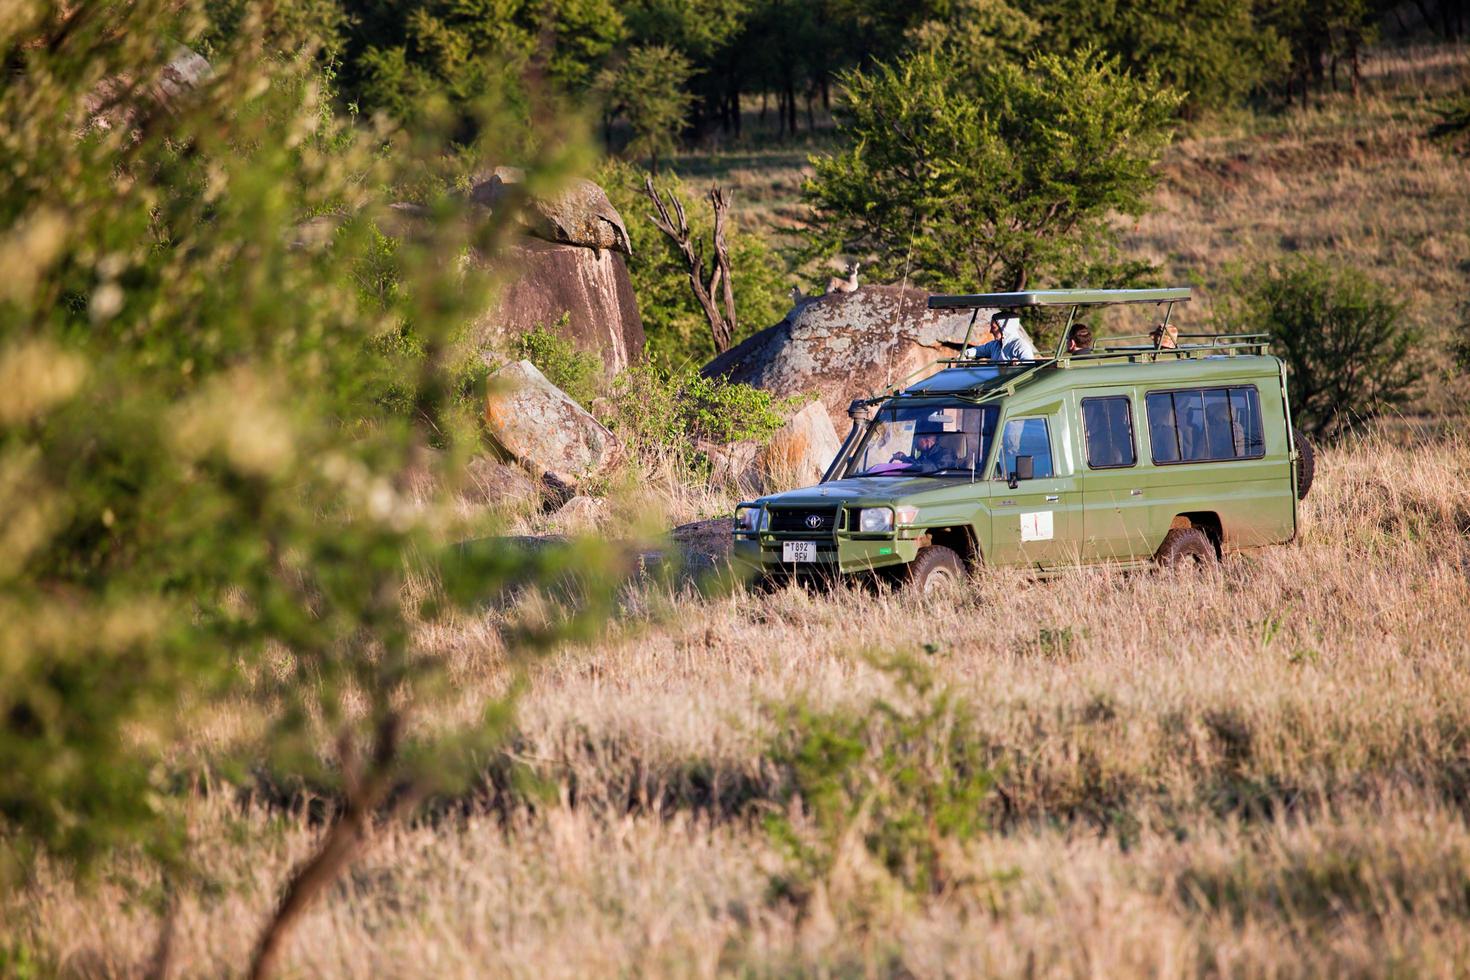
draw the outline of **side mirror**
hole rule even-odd
[[[1010,474],[1008,484],[1009,489],[1016,489],[1020,480],[1030,480],[1034,478],[1034,458],[1029,455],[1020,455],[1015,458],[1014,463],[1015,467]]]

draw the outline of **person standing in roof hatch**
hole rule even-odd
[[[1002,361],[1027,361],[1036,359],[1036,353],[1031,340],[1022,326],[1019,317],[1012,312],[998,311],[990,319],[989,330],[990,342],[966,350],[966,357]]]

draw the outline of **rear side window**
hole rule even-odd
[[[1124,395],[1082,399],[1081,403],[1089,469],[1130,467],[1136,465],[1136,458],[1131,411],[1131,400]]]
[[[1003,476],[1014,472],[1016,456],[1032,456],[1034,478],[1045,478],[1054,476],[1051,449],[1047,421],[1043,417],[1009,420],[1004,427],[999,461]]]
[[[1254,386],[1233,386],[1148,393],[1146,402],[1153,461],[1159,464],[1256,458],[1264,456],[1264,440],[1258,392]]]

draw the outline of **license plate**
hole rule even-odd
[[[817,543],[812,541],[783,541],[782,546],[782,561],[793,563],[810,563],[817,561]]]

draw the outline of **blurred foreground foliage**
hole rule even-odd
[[[313,36],[246,8],[207,65],[178,45],[198,43],[211,28],[199,4],[139,0],[125,4],[12,3],[0,25],[7,81],[0,93],[0,459],[0,807],[5,867],[14,871],[39,849],[82,867],[111,847],[136,846],[173,867],[185,856],[186,833],[168,783],[181,725],[213,699],[269,691],[260,707],[272,721],[255,757],[340,787],[349,843],[390,799],[400,808],[462,774],[505,723],[505,703],[487,704],[482,726],[427,737],[415,720],[447,690],[437,651],[425,648],[422,626],[453,616],[509,584],[557,583],[557,602],[506,640],[510,659],[596,627],[608,611],[619,558],[596,548],[528,554],[500,547],[447,549],[462,533],[446,503],[480,428],[450,350],[490,287],[462,257],[495,250],[513,209],[478,224],[464,219],[441,161],[448,120],[425,108],[412,136],[383,124],[364,129],[335,114]],[[576,141],[545,124],[526,192],[549,186],[575,157]],[[424,218],[390,244],[383,233],[390,189],[408,182],[424,190]],[[299,878],[283,906],[312,894]],[[276,683],[252,687],[242,680],[264,672]]]

